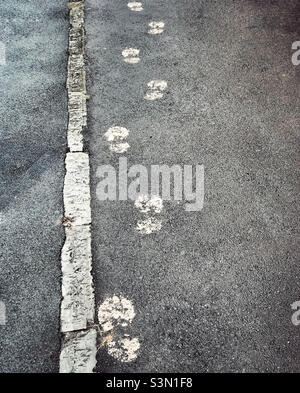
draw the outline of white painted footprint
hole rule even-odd
[[[107,349],[109,355],[122,362],[130,362],[136,359],[140,346],[138,338],[131,338],[128,334],[124,334],[119,337],[114,337],[117,333],[113,331],[119,326],[125,327],[132,323],[135,316],[134,306],[131,301],[121,296],[114,296],[106,299],[98,308],[98,318],[99,324],[104,334],[106,334],[103,339],[103,345],[106,345]]]
[[[167,82],[163,80],[152,80],[147,84],[148,88],[148,90],[145,95],[144,98],[151,101],[159,99],[163,97],[163,93],[167,88]]]
[[[163,33],[165,24],[163,23],[165,22],[159,21],[158,22],[152,21],[154,22],[150,22],[149,25],[150,29],[149,27],[148,33],[151,34],[156,35],[154,34],[159,34]]]
[[[132,322],[132,321],[135,316],[134,307],[131,301],[121,296],[120,297],[115,295],[114,297],[108,298],[99,306],[98,313],[98,319],[101,326],[104,332],[108,332],[118,325],[125,326]]]
[[[135,206],[139,209],[141,213],[145,215],[144,219],[138,221],[137,225],[136,230],[144,235],[152,234],[151,233],[160,231],[162,227],[162,223],[161,219],[157,218],[156,215],[162,212],[163,207],[163,203],[162,199],[158,196],[154,196],[150,197],[146,195],[139,197],[135,202]]]
[[[104,136],[110,144],[109,146],[110,150],[111,151],[118,154],[121,154],[125,152],[129,149],[130,145],[125,141],[124,140],[128,137],[129,133],[129,132],[125,127],[115,126],[110,128],[109,128],[107,132],[104,135]]]
[[[134,11],[138,12],[143,10],[142,3],[140,2],[130,2],[129,1],[128,6],[132,11]]]
[[[140,62],[139,54],[140,50],[135,48],[127,48],[122,51],[122,56],[124,57],[124,61],[127,63],[131,64],[135,64],[139,62]]]

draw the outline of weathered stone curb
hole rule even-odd
[[[67,85],[68,93],[68,109],[69,113],[68,136],[68,146],[71,152],[76,151],[83,151],[83,140],[82,131],[84,126],[86,126],[86,116],[87,118],[86,101],[87,97],[86,92],[86,80],[84,64],[84,19],[83,2],[74,2],[69,3],[70,13],[69,49],[69,51]]]
[[[66,333],[64,340],[64,345],[61,352],[60,361],[60,373],[90,373],[95,366],[96,350],[96,343],[97,333],[93,328],[85,331],[81,331],[74,333]]]
[[[66,171],[64,186],[64,209],[65,213],[64,222],[66,239],[61,253],[62,275],[61,331],[63,333],[60,360],[60,373],[91,373],[96,364],[96,352],[97,332],[93,327],[95,308],[92,275],[91,233],[90,180],[89,155],[83,152],[83,127],[87,126],[86,93],[86,85],[84,63],[84,2],[69,2],[70,16],[69,45],[68,74],[67,81],[69,118],[67,136],[68,146],[70,150],[65,159]]]
[[[89,158],[87,153],[75,152],[73,153],[68,153],[65,160],[66,172],[64,186],[64,203],[65,215],[71,226],[86,225],[91,224],[90,192],[90,185],[89,178],[90,174],[89,165]]]
[[[62,252],[62,272],[63,276],[62,289],[62,294],[63,298],[61,308],[61,328],[62,332],[67,332],[86,329],[89,324],[93,323],[94,319],[94,299],[92,278],[90,273],[92,268],[91,241],[90,225],[84,226],[66,228],[66,240]]]

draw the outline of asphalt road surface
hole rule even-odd
[[[6,46],[6,65],[0,65],[0,173],[0,301],[5,304],[6,314],[6,325],[0,327],[0,372],[57,372],[60,347],[59,318],[59,310],[61,298],[61,278],[60,253],[64,237],[61,219],[63,214],[62,193],[64,174],[64,158],[66,150],[67,98],[65,87],[66,80],[68,27],[68,11],[64,0],[59,0],[52,4],[35,0],[30,1],[24,0],[17,1],[8,0],[0,4],[0,40]]]
[[[88,104],[88,126],[85,132],[85,150],[89,152],[91,167],[93,271],[97,310],[108,299],[124,298],[127,307],[127,326],[118,326],[99,339],[96,372],[300,372],[299,326],[293,325],[291,304],[299,300],[300,279],[298,233],[299,149],[299,68],[292,64],[292,42],[300,40],[299,0],[179,0],[141,0],[142,4],[131,9],[124,0],[85,0],[87,90],[90,97]],[[64,165],[66,149],[67,109],[66,83],[68,32],[68,9],[65,1],[43,2],[36,0],[7,1],[0,6],[0,40],[6,46],[6,64],[0,64],[0,230],[0,302],[6,307],[6,325],[0,324],[0,372],[58,372],[60,351],[59,312],[61,297],[61,272],[60,255],[65,235],[62,226]],[[100,201],[97,194],[100,179],[97,173],[103,164],[117,169],[120,157],[127,158],[129,168],[136,163],[149,169],[153,164],[204,165],[204,205],[201,211],[187,212],[183,201],[164,201],[154,214],[159,223],[151,233],[142,234],[137,223],[147,217],[131,200]],[[127,128],[129,134],[110,142],[106,132],[116,126]],[[148,82],[160,80],[160,89],[146,87]],[[128,60],[125,48],[133,48],[134,60]],[[162,22],[153,27],[150,22]]]
[[[90,155],[92,171],[92,187],[94,276],[97,306],[114,295],[123,297],[133,303],[136,316],[122,332],[136,338],[140,344],[138,355],[133,362],[124,362],[109,353],[107,345],[103,344],[98,354],[97,372],[300,372],[300,352],[299,329],[291,323],[291,304],[299,298],[300,277],[297,238],[298,154],[297,137],[299,133],[299,72],[291,61],[291,44],[299,38],[299,1],[209,0],[166,1],[156,0],[142,0],[142,11],[132,11],[125,0],[86,0],[86,13],[88,92],[91,97],[88,107],[89,114],[86,141]],[[135,229],[141,214],[132,201],[99,201],[96,194],[99,179],[96,172],[101,165],[111,165],[117,169],[119,156],[128,158],[128,167],[134,164],[145,165],[148,169],[152,164],[205,165],[205,198],[203,211],[187,213],[182,204],[166,201],[160,215],[162,229],[144,236]],[[125,127],[129,132],[126,142],[131,146],[122,155],[112,151],[103,134],[112,126]],[[144,99],[148,81],[161,80],[168,83],[161,99],[151,101]],[[124,61],[122,51],[127,48],[139,49],[140,61],[133,64]],[[147,34],[151,21],[165,22],[162,34]]]

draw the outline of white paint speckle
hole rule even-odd
[[[139,196],[135,202],[135,206],[141,213],[145,215],[144,219],[138,221],[136,229],[139,232],[146,235],[161,230],[162,221],[158,218],[154,216],[162,212],[163,206],[163,200],[158,196],[153,196],[149,197],[148,195],[143,195]]]
[[[124,61],[129,64],[136,64],[140,62],[140,58],[138,57],[127,57],[129,58],[124,58]]]
[[[165,24],[161,21],[157,22],[154,21],[149,23],[149,27],[150,27],[148,31],[149,34],[159,34],[163,33]]]
[[[138,352],[140,348],[140,344],[138,338],[130,338],[129,336],[125,335],[124,336],[124,337],[117,341],[112,341],[107,344],[107,348],[108,354],[121,362],[130,362],[136,359]]]
[[[140,61],[139,54],[140,50],[135,48],[127,48],[122,51],[122,56],[124,57],[124,61],[130,64],[135,64],[139,62]]]
[[[167,87],[167,82],[163,80],[152,80],[146,85],[151,89],[157,89],[161,91],[164,91]]]
[[[140,2],[130,2],[129,1],[128,6],[132,11],[141,11],[143,10],[142,3]]]
[[[0,225],[5,224],[5,223],[7,220],[5,218],[5,214],[2,212],[0,212]]]
[[[150,234],[154,232],[160,231],[162,227],[162,221],[154,217],[148,217],[143,220],[138,221],[137,226],[137,231],[141,233],[146,235]]]
[[[163,80],[152,80],[147,84],[148,88],[148,90],[145,95],[144,98],[151,101],[159,99],[163,97],[163,91],[165,91],[167,87],[167,82]]]
[[[118,143],[112,143],[109,148],[111,149],[109,150],[115,153],[120,154],[121,154],[126,152],[130,147],[130,145],[126,142],[122,142]]]
[[[107,332],[113,329],[118,325],[125,326],[129,323],[131,323],[135,315],[134,307],[131,301],[121,296],[115,296],[108,298],[99,306],[98,313],[98,317],[99,323],[103,331]]]
[[[116,126],[108,129],[108,131],[103,135],[106,137],[107,141],[111,142],[115,141],[124,140],[129,135],[129,131],[126,128],[122,127]]]
[[[116,126],[108,129],[108,130],[104,135],[104,136],[110,144],[109,149],[113,152],[119,154],[126,152],[129,149],[130,145],[126,142],[123,141],[128,137],[129,133],[127,129],[123,127]]]
[[[135,206],[143,213],[159,213],[162,211],[163,207],[163,203],[162,199],[158,196],[154,196],[150,197],[146,195],[142,196],[139,196],[137,200],[135,202]]]
[[[122,51],[122,55],[125,57],[130,57],[128,56],[134,57],[139,56],[139,54],[140,50],[135,48],[127,48]]]

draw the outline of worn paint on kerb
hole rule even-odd
[[[127,63],[131,64],[135,64],[139,62],[140,62],[139,54],[140,50],[135,48],[127,48],[122,51],[122,56],[124,57],[124,61]]]
[[[6,307],[4,302],[2,301],[0,301],[0,326],[4,326],[6,323]]]
[[[86,225],[91,223],[90,192],[90,183],[89,178],[90,174],[89,161],[89,157],[87,153],[67,153],[65,164],[66,166],[66,173],[64,185],[64,197],[65,217],[71,221],[72,225]]]
[[[149,28],[148,33],[153,35],[158,34],[159,34],[163,33],[165,24],[161,21],[157,22],[154,21],[149,23]]]
[[[86,91],[86,87],[84,63],[84,19],[83,4],[80,2],[69,3],[70,13],[69,49],[67,85],[68,91],[68,107],[69,117],[67,137],[68,145],[71,152],[79,152],[83,151],[83,129],[86,125],[87,112],[86,103],[87,98]]]
[[[153,101],[159,99],[163,97],[163,93],[167,88],[167,82],[163,80],[152,80],[147,84],[148,88],[148,90],[145,95],[144,97],[146,100]]]
[[[68,146],[71,152],[83,152],[83,129],[86,125],[86,118],[87,114],[86,107],[86,95],[80,92],[69,92],[68,97],[68,110],[69,114],[68,129],[67,136]]]
[[[143,10],[142,3],[140,2],[130,2],[129,1],[128,6],[132,11],[136,11],[138,12]]]
[[[90,373],[96,365],[97,331],[93,328],[94,322],[94,294],[91,271],[92,267],[91,240],[90,226],[91,222],[90,195],[90,186],[89,181],[90,175],[88,154],[83,152],[83,128],[87,125],[86,90],[84,59],[84,17],[83,2],[72,2],[68,4],[70,11],[69,52],[67,78],[69,120],[68,125],[67,138],[70,151],[65,158],[66,172],[64,186],[64,217],[63,222],[65,226],[66,239],[61,253],[62,277],[61,330],[63,334],[60,358],[60,373]]]
[[[6,65],[6,46],[1,40],[0,43],[0,65]]]
[[[88,326],[94,322],[94,295],[91,271],[92,267],[91,240],[90,225],[74,226],[70,223],[70,227],[66,227],[66,240],[62,252],[62,293],[63,299],[61,305],[61,332],[67,332],[86,329]]]
[[[91,329],[83,331],[72,333],[67,333],[64,338],[63,344],[60,356],[60,373],[91,373],[96,365],[97,339],[97,333],[96,329],[92,328]]]

